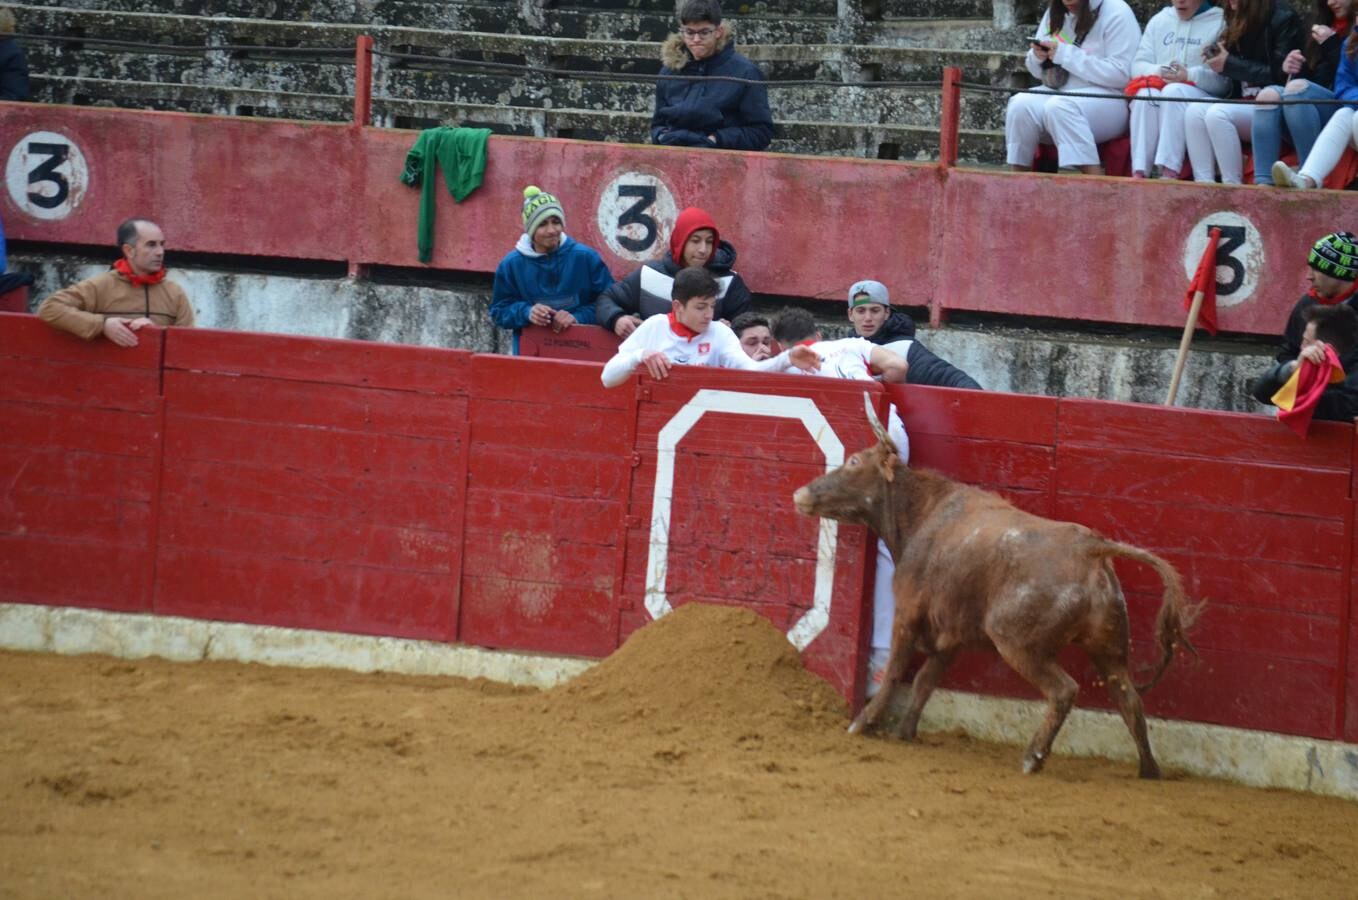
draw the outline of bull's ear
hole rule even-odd
[[[884,446],[880,445],[877,448],[877,466],[884,480],[889,483],[894,481],[894,473],[898,456],[893,445]]]

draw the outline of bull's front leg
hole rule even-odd
[[[858,734],[875,725],[889,704],[891,699],[902,680],[909,661],[914,651],[916,633],[909,625],[903,622],[898,612],[897,619],[892,631],[892,642],[880,689],[849,726],[849,734]]]
[[[956,649],[951,649],[946,651],[939,651],[928,655],[924,664],[918,672],[912,684],[910,702],[898,725],[897,734],[902,740],[911,741],[915,739],[919,720],[923,709],[942,676],[955,657]]]

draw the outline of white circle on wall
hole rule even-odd
[[[637,262],[642,262],[663,257],[677,214],[673,193],[658,173],[644,170],[630,170],[617,173],[605,183],[598,200],[596,222],[599,232],[612,252],[622,258]]]
[[[82,202],[89,187],[89,171],[84,157],[77,145],[69,137],[55,132],[40,131],[27,134],[11,148],[6,167],[6,182],[11,200],[22,212],[37,219],[58,220],[66,218]]]
[[[1191,280],[1206,249],[1211,228],[1220,228],[1221,234],[1217,249],[1217,307],[1233,307],[1247,300],[1254,294],[1265,265],[1265,253],[1261,234],[1249,219],[1233,211],[1220,211],[1205,216],[1191,228],[1185,242],[1183,259],[1186,277]]]

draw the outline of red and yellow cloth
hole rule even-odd
[[[1302,437],[1306,437],[1316,406],[1326,388],[1330,385],[1344,381],[1345,373],[1333,348],[1326,345],[1324,364],[1318,365],[1308,360],[1302,359],[1289,379],[1270,399],[1279,410],[1278,419]]]

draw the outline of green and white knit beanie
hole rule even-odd
[[[534,186],[530,185],[524,189],[524,200],[522,208],[522,217],[525,233],[531,238],[538,227],[550,216],[556,216],[561,219],[563,230],[565,226],[565,216],[564,211],[557,197]]]
[[[1352,282],[1358,279],[1358,237],[1348,232],[1335,232],[1327,235],[1316,241],[1308,256],[1308,265],[1324,274],[1343,281]]]

